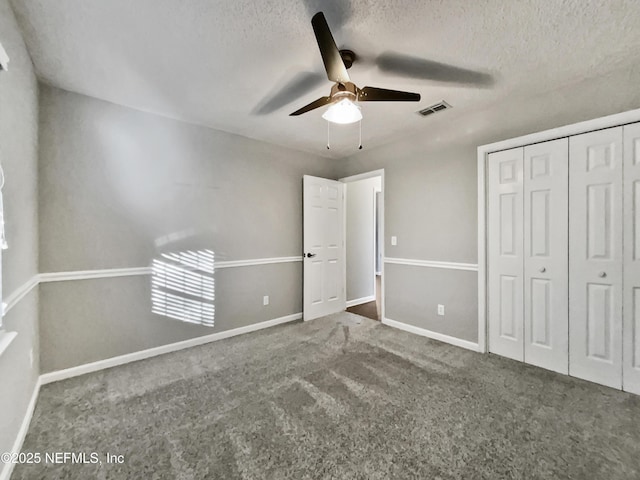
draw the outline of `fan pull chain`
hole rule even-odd
[[[363,149],[362,140],[362,120],[360,120],[359,123],[359,144],[358,149],[361,150]],[[330,126],[331,122],[327,121],[327,144],[326,146],[327,150],[330,150]]]

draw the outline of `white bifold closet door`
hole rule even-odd
[[[625,214],[624,229],[624,323],[623,327],[624,335],[623,350],[624,354],[623,375],[623,389],[640,395],[640,123],[624,126],[624,210]]]
[[[524,147],[524,362],[562,373],[568,374],[568,164],[569,146],[567,138],[532,145]]]
[[[493,153],[488,156],[487,174],[489,195],[487,208],[488,220],[488,307],[489,329],[489,350],[494,353],[520,361],[524,361],[523,312],[523,261],[523,176],[524,148],[516,148],[511,150]]]
[[[569,329],[571,333],[569,363],[570,375],[620,389],[622,385],[622,305],[623,227],[622,223],[623,201],[622,189],[623,173],[623,127],[617,127],[570,137],[570,194],[569,205],[571,213],[570,232],[571,241],[569,258],[570,288]]]
[[[489,350],[497,354],[563,373],[568,371],[568,140],[567,138],[490,154],[488,158],[488,282]]]

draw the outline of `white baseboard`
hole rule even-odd
[[[386,318],[382,318],[382,323],[389,326],[415,334],[423,336],[459,347],[478,352],[480,351],[479,345],[476,343],[443,334],[400,322]]]
[[[41,383],[40,377],[36,381],[26,412],[12,448],[11,453],[19,453],[21,450],[30,424],[37,400]],[[14,463],[3,463],[0,472],[0,480],[9,480],[15,465]]]
[[[368,303],[376,300],[375,294],[374,296],[369,296],[347,301],[346,303],[346,307],[348,308],[366,303]]]
[[[30,424],[41,386],[50,383],[120,365],[204,344],[263,329],[285,323],[301,319],[303,313],[297,313],[250,325],[170,344],[83,365],[40,375],[37,380],[30,400],[11,452],[16,453],[20,452]],[[9,480],[14,467],[14,463],[7,463],[1,465],[0,474],[0,480]]]
[[[211,334],[153,348],[119,356],[57,371],[47,373],[40,375],[40,382],[42,385],[113,367],[184,349],[205,344],[243,334],[263,329],[285,323],[297,320],[302,318],[302,313],[297,313],[278,318],[225,331]]]

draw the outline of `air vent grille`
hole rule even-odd
[[[430,106],[419,111],[418,113],[423,116],[428,116],[443,110],[452,108],[451,105],[444,101],[442,101],[438,103]]]

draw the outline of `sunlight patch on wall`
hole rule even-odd
[[[215,309],[214,305],[215,295],[214,270],[215,262],[214,252],[210,250],[197,250],[162,254],[160,259],[154,259],[152,265],[152,312],[159,315],[185,322],[214,327]]]

